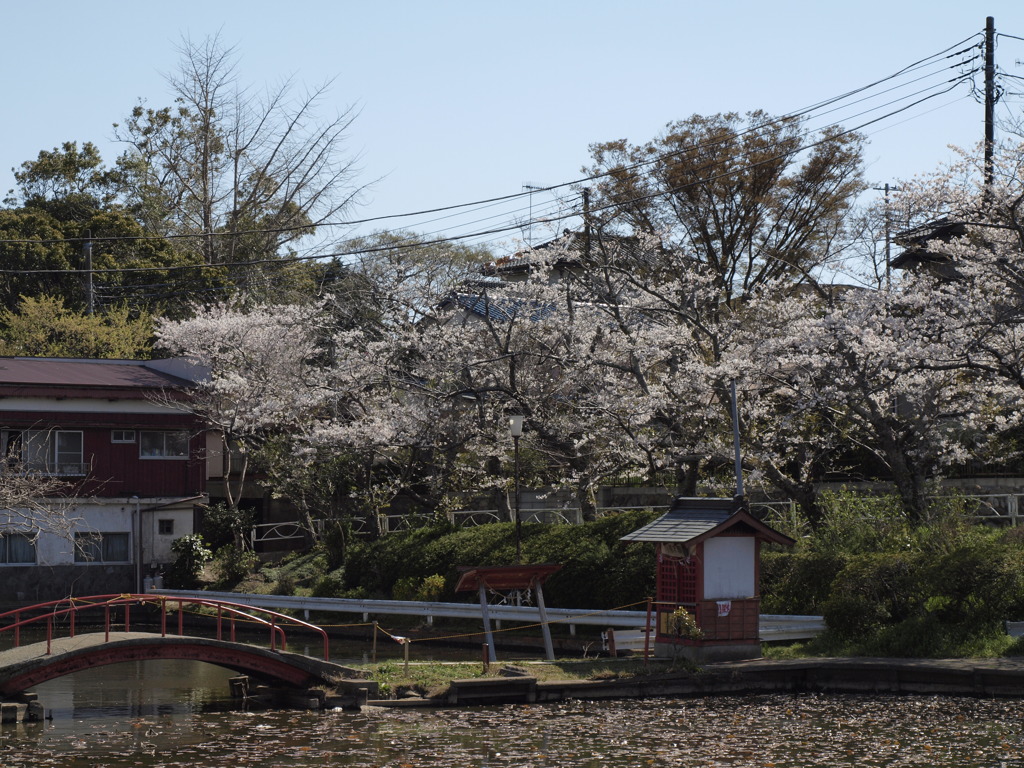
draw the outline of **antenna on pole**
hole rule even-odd
[[[742,458],[740,444],[740,435],[738,414],[737,391],[736,382],[734,378],[731,382],[731,391],[732,401],[731,405],[732,415],[735,459],[736,493],[736,500],[741,503],[744,496],[744,492],[742,470]]]
[[[533,221],[532,210],[532,200],[533,192],[546,189],[547,187],[525,183],[524,183],[522,188],[529,191],[528,200],[529,198],[529,209],[528,232],[528,244],[532,249],[532,225]]]

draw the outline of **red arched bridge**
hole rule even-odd
[[[15,695],[46,680],[96,666],[147,659],[187,659],[207,662],[289,686],[306,687],[349,677],[353,670],[329,662],[328,636],[322,628],[284,614],[225,601],[132,594],[71,598],[20,608],[0,614],[0,643],[10,648],[0,652],[0,697]],[[287,652],[286,630],[299,630],[317,635],[322,641],[323,659]],[[268,633],[267,647],[236,642],[236,630],[242,624],[249,633],[254,627]],[[44,631],[46,639],[28,644],[22,643],[22,629],[30,630],[36,638]],[[133,608],[137,625],[152,626],[159,622],[159,632],[132,631]],[[186,634],[186,615],[190,616],[190,632],[204,631],[213,637]],[[91,630],[102,626],[102,631],[79,632],[79,628],[87,621]]]

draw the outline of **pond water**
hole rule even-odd
[[[332,766],[418,768],[525,766],[579,766],[587,768],[654,766],[981,766],[997,768],[1024,765],[1024,701],[957,697],[780,695],[589,702],[454,709],[367,709],[360,713],[272,711],[254,712],[225,709],[228,671],[197,662],[151,661],[97,668],[54,680],[34,688],[52,720],[40,724],[8,725],[0,729],[0,765],[9,768],[39,766],[239,768]]]

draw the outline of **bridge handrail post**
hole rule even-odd
[[[166,599],[161,598],[161,636],[166,638],[166,624],[167,614]]]
[[[16,612],[14,615],[15,619],[14,638],[14,647],[20,647],[20,631],[21,625],[20,612]]]
[[[217,640],[220,641],[222,640],[222,628],[223,606],[218,603],[217,610]]]
[[[130,604],[126,602],[124,608],[125,633],[130,632]]]
[[[47,616],[47,646],[46,655],[51,655],[52,649],[52,616]]]
[[[184,609],[183,611],[184,601],[179,599],[178,604],[178,635],[183,636],[183,623]]]
[[[73,638],[75,637],[76,625],[76,619],[77,609],[72,603],[69,617],[70,637]]]
[[[110,608],[109,603],[104,605],[105,622],[105,642],[109,642],[110,628]]]

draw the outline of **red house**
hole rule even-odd
[[[696,662],[760,657],[759,621],[760,611],[760,545],[765,541],[791,546],[794,541],[754,518],[742,503],[732,499],[679,497],[675,499],[669,512],[657,520],[623,537],[623,541],[643,541],[656,543],[656,622],[655,655],[668,656],[680,650]],[[679,621],[682,610],[689,614],[689,621]],[[696,634],[687,630],[696,627]]]
[[[40,358],[0,358],[0,449],[5,460],[0,473],[62,481],[60,492],[22,509],[8,503],[0,512],[0,575],[11,599],[38,600],[75,595],[141,591],[145,579],[173,559],[170,547],[174,540],[193,531],[196,505],[206,501],[207,465],[206,433],[201,422],[173,405],[205,372],[182,360],[131,361]],[[0,501],[4,485],[0,476]]]

